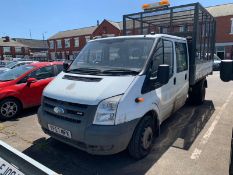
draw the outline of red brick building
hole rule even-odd
[[[123,22],[114,22],[107,20],[103,20],[103,22],[95,26],[65,31],[59,32],[48,39],[49,51],[49,57],[52,59],[73,59],[79,52],[83,48],[87,41],[94,37],[100,37],[105,35],[112,36],[117,36],[122,35],[123,26]],[[222,59],[233,59],[233,3],[229,3],[231,4],[226,4],[205,8],[215,17],[217,26],[216,27],[216,52],[218,56]],[[137,33],[134,31],[129,31],[130,33],[135,34]],[[159,31],[154,31],[157,32]]]
[[[106,35],[111,36],[117,36],[121,35],[122,25],[120,27],[120,23],[116,23],[108,20],[102,20],[104,21],[100,24],[96,26],[94,26],[83,28],[72,30],[70,30],[59,32],[48,39],[49,51],[49,57],[52,59],[73,59],[85,45],[87,41],[88,41],[94,37],[98,37]]]
[[[218,56],[222,59],[233,59],[233,3],[229,3],[231,4],[226,4],[210,7],[207,8],[208,11],[215,17],[216,21],[216,52]]]
[[[13,58],[28,58],[29,56],[29,47],[23,44],[9,38],[10,37],[6,37],[4,38],[0,38],[0,60],[8,59]]]

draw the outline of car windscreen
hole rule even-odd
[[[87,44],[76,58],[70,67],[68,71],[78,70],[82,70],[86,68],[90,68],[93,70],[131,70],[140,71],[143,67],[149,55],[153,45],[155,39],[151,38],[119,38],[117,39],[108,39],[92,41]]]
[[[12,68],[17,64],[19,63],[17,62],[12,62],[8,64],[4,67],[11,69]]]
[[[217,61],[221,61],[221,60],[218,56],[214,55],[214,60]]]
[[[19,67],[13,68],[13,69],[8,71],[1,74],[0,75],[0,81],[8,81],[16,79],[30,70],[31,70],[35,67],[34,66],[28,65],[24,65]]]

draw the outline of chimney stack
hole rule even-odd
[[[101,25],[99,24],[99,20],[97,20],[97,26]]]

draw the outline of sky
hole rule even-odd
[[[7,35],[11,37],[24,38],[43,39],[43,34],[46,39],[58,32],[61,31],[96,25],[98,19],[100,22],[104,19],[107,19],[118,22],[118,21],[122,21],[122,15],[127,14],[134,13],[142,11],[141,6],[146,3],[156,2],[156,0],[84,0],[1,0],[0,18],[0,37]],[[233,0],[198,0],[202,5],[206,7],[220,4],[233,3]],[[175,6],[184,4],[197,2],[197,0],[170,0],[171,6]]]

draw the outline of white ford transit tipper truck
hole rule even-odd
[[[145,157],[149,152],[152,146],[153,139],[158,136],[162,122],[185,104],[187,97],[195,104],[202,104],[205,98],[205,89],[207,85],[206,76],[212,73],[213,62],[215,27],[215,19],[198,3],[183,6],[152,10],[124,16],[123,24],[125,36],[98,39],[89,41],[70,66],[64,65],[65,70],[56,77],[44,90],[42,104],[38,112],[38,119],[43,131],[54,138],[92,154],[113,154],[128,149],[131,156],[137,159]],[[161,34],[147,34],[152,32]]]

